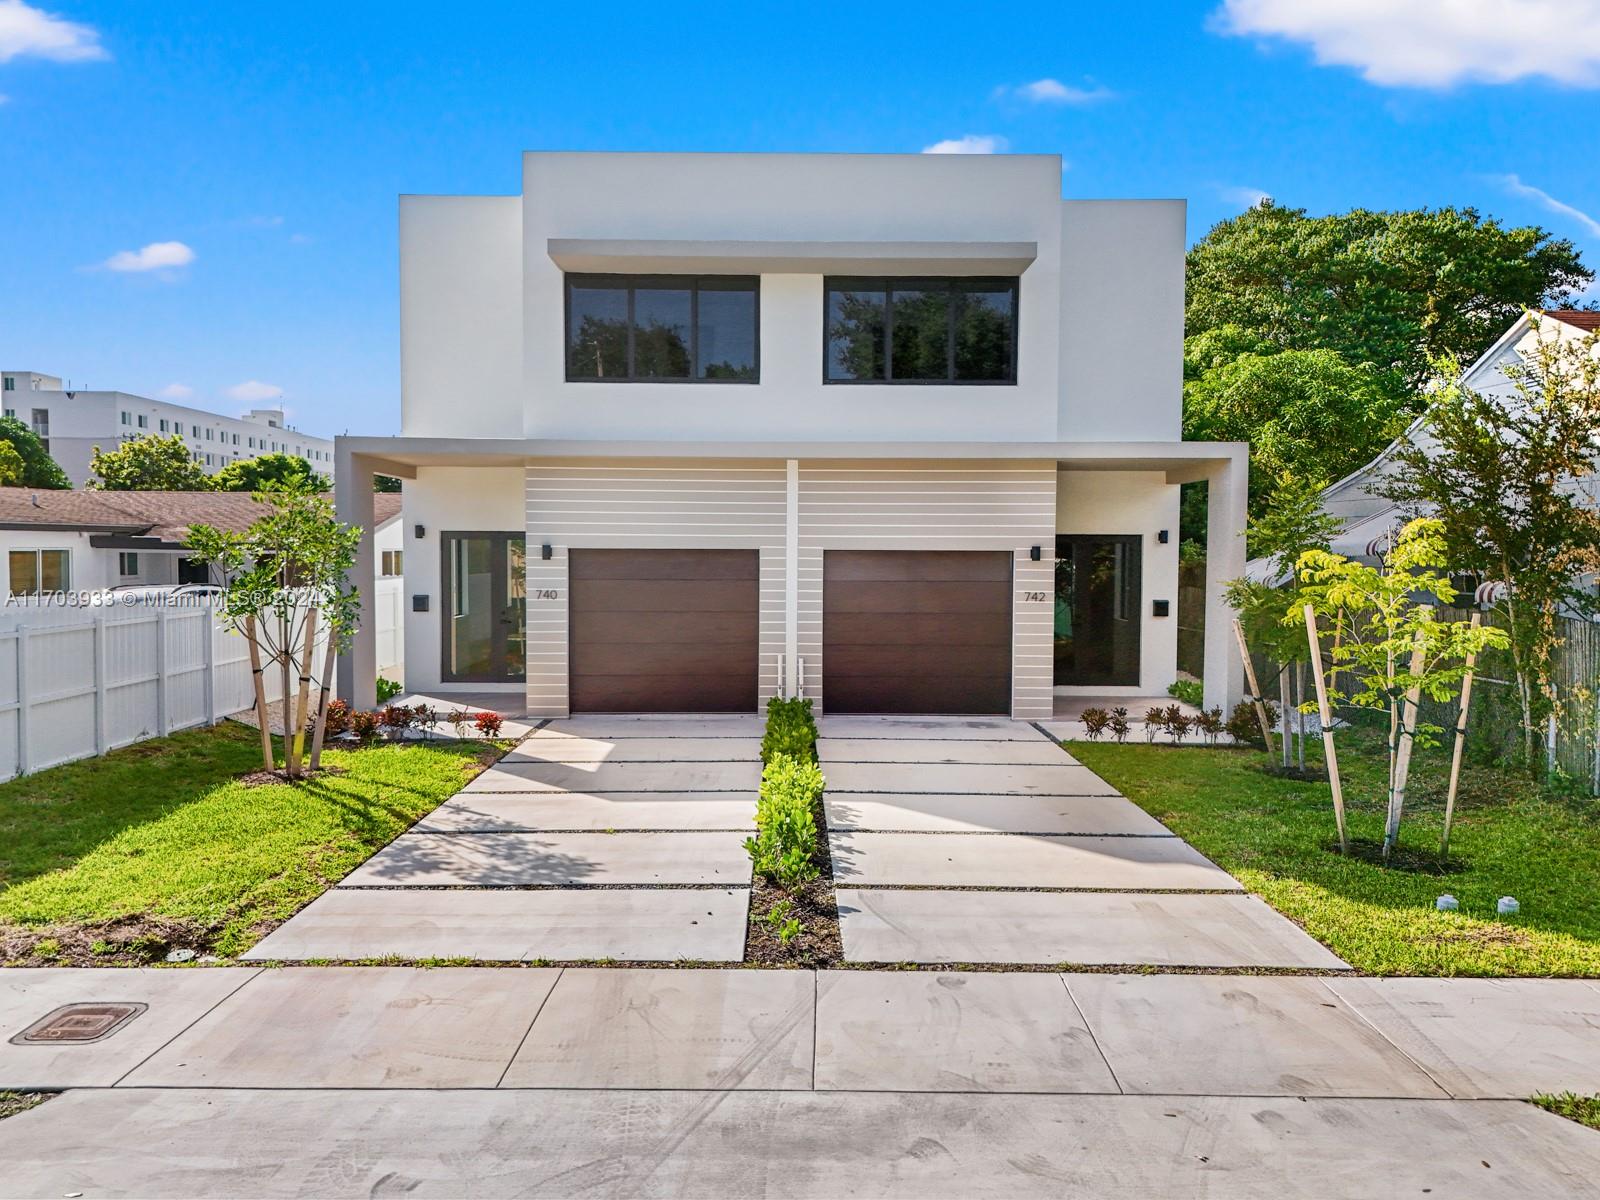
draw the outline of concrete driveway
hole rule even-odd
[[[533,731],[499,762],[244,955],[250,961],[356,960],[382,957],[529,960],[737,961],[743,958],[751,874],[743,839],[751,832],[759,775],[760,717],[617,717],[554,721]]]
[[[827,815],[846,959],[863,962],[974,963],[1345,969],[1347,965],[1259,899],[1244,895],[1241,885],[1027,722],[990,718],[823,716],[818,750],[827,779]]]

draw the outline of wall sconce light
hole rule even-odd
[[[426,533],[426,526],[420,523],[414,525],[414,538],[419,539],[425,538]]]
[[[1167,544],[1169,541],[1169,531],[1165,529],[1158,531],[1158,542],[1161,544]]]
[[[1041,560],[1042,554],[1042,550],[1040,546],[1035,545],[1030,548],[1029,556],[1031,561],[1037,562]]]
[[[1152,616],[1159,618],[1169,617],[1170,612],[1170,601],[1162,599],[1152,600]]]
[[[552,559],[553,555],[553,547],[549,544],[543,544],[541,547],[541,559],[546,560]]]

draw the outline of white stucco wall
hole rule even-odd
[[[521,292],[521,199],[517,197],[402,196],[399,213],[402,431],[409,436],[515,437],[523,428]]]
[[[523,532],[525,528],[523,468],[421,468],[417,479],[405,481],[401,522],[405,575],[401,600],[404,620],[404,681],[408,691],[440,691],[442,586],[440,534],[445,531]],[[428,613],[411,612],[411,597],[419,593],[431,597]],[[452,685],[472,691],[491,690],[484,684]],[[416,539],[413,528],[420,522],[426,529],[424,538]],[[517,684],[507,690],[521,693],[523,685]]]
[[[1058,471],[1056,492],[1057,534],[1140,535],[1142,542],[1140,681],[1138,688],[1083,687],[1062,690],[1098,694],[1163,695],[1176,677],[1177,626],[1179,486],[1167,484],[1164,472]],[[1169,617],[1154,618],[1152,600],[1169,600]],[[1160,545],[1157,534],[1164,529],[1169,531],[1169,543]]]

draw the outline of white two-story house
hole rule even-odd
[[[1057,695],[1160,696],[1176,676],[1179,484],[1209,480],[1206,703],[1231,704],[1242,690],[1219,583],[1244,573],[1245,446],[1181,440],[1184,220],[1182,201],[1062,201],[1058,156],[528,153],[519,196],[405,196],[400,205],[402,436],[337,440],[337,491],[343,519],[371,528],[371,474],[404,479],[406,688],[435,695],[499,693],[503,706],[546,717],[585,711],[753,711],[772,694],[806,695],[829,712],[1052,714]],[[342,690],[359,704],[371,704],[375,639],[364,631],[343,661]]]

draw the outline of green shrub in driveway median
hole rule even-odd
[[[810,699],[772,697],[768,700],[766,725],[761,747],[761,758],[764,763],[770,763],[776,755],[787,755],[803,762],[815,762],[818,731]]]
[[[823,773],[815,763],[803,761],[788,754],[777,752],[763,768],[756,816],[757,834],[744,842],[756,872],[788,889],[800,886],[820,875],[814,860],[819,847],[819,833],[815,816],[816,805],[824,787]]]

